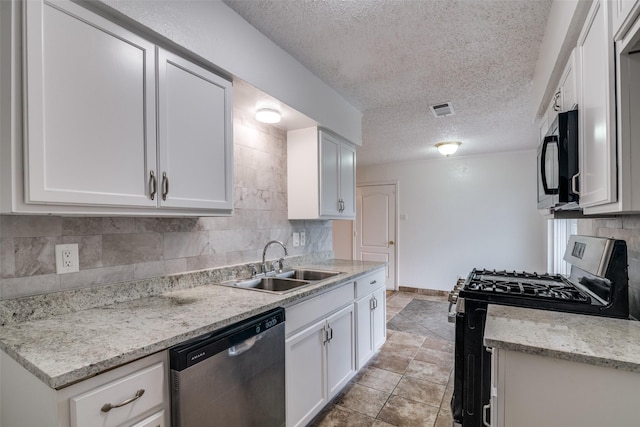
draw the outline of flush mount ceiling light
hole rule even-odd
[[[256,119],[261,122],[271,124],[280,122],[281,118],[281,113],[277,110],[270,108],[261,108],[256,111]]]
[[[441,154],[447,156],[447,157],[456,152],[460,145],[461,145],[461,141],[445,141],[435,144],[435,146]]]

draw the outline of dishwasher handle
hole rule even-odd
[[[228,355],[231,357],[239,356],[252,348],[258,340],[262,339],[264,332],[256,336],[253,336],[248,338],[242,342],[232,346],[228,350]]]

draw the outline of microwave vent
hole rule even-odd
[[[444,103],[436,104],[429,107],[432,112],[436,118],[443,117],[455,114],[452,104],[450,102],[446,102]]]

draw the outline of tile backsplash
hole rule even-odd
[[[640,319],[640,215],[625,215],[614,218],[606,219],[582,219],[578,220],[578,234],[591,235],[596,236],[613,238],[625,240],[627,244],[629,272],[629,291],[630,303],[632,314],[635,318]]]
[[[275,239],[286,242],[290,255],[299,255],[332,250],[332,228],[330,221],[288,221],[287,209],[286,132],[274,127],[263,124],[237,110],[234,114],[234,213],[231,217],[169,218],[139,217],[72,217],[50,216],[0,216],[0,300],[95,286],[256,261],[260,259],[265,242]],[[55,274],[55,244],[78,243],[80,272],[60,275]],[[306,231],[306,246],[293,248],[290,238],[292,231]],[[271,246],[267,255],[268,260],[281,257],[281,249]]]

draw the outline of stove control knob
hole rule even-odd
[[[450,303],[454,304],[457,302],[458,298],[458,293],[451,292],[450,294],[449,292],[448,300]]]

